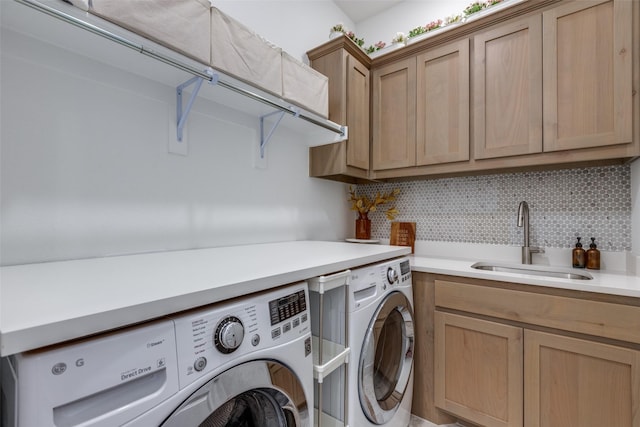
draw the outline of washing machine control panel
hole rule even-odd
[[[397,271],[392,268],[393,267],[388,267],[387,272],[387,280],[389,283],[390,284],[394,284],[398,279],[398,275]]]
[[[406,282],[411,281],[411,269],[409,260],[405,260],[401,262],[400,261],[399,267],[400,265],[400,280],[402,283]]]
[[[382,296],[393,291],[411,292],[412,280],[410,261],[408,257],[403,257],[376,264],[362,267],[351,270],[351,280],[349,286],[349,308],[350,312],[356,311],[373,304]]]
[[[214,334],[214,344],[217,350],[226,354],[235,351],[242,343],[244,336],[244,327],[241,320],[234,316],[229,316],[220,321]]]
[[[296,316],[305,311],[306,311],[307,307],[305,292],[302,290],[288,296],[276,299],[269,302],[270,318],[272,326]]]
[[[390,285],[405,284],[406,282],[411,280],[411,271],[410,264],[409,260],[404,260],[400,262],[395,262],[390,265],[386,267],[386,273],[385,275],[386,283]]]
[[[287,287],[225,301],[200,309],[196,309],[173,318],[175,324],[178,358],[180,387],[183,388],[204,376],[210,375],[214,371],[227,369],[240,361],[251,359],[256,352],[262,352],[310,334],[310,321],[307,307],[308,291],[305,282]],[[303,352],[300,357],[306,357]]]

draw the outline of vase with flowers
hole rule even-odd
[[[345,35],[355,43],[356,43],[361,49],[364,44],[365,41],[364,38],[358,38],[353,31],[349,31],[345,32]]]
[[[330,33],[328,38],[333,39],[340,36],[345,33],[346,33],[346,29],[342,23],[338,23],[330,28]]]
[[[407,36],[402,32],[397,32],[395,36],[392,39],[392,44],[400,46],[402,46],[406,45],[407,41]]]
[[[400,192],[399,188],[386,193],[376,193],[375,197],[371,198],[365,195],[357,195],[355,190],[350,185],[349,192],[349,198],[348,200],[351,204],[351,210],[357,211],[358,215],[356,222],[356,239],[369,240],[371,237],[371,221],[368,216],[369,213],[377,211],[378,206],[394,201],[396,197]],[[398,211],[394,206],[385,211],[386,219],[393,220],[398,215]]]

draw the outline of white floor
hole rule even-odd
[[[412,415],[410,423],[408,427],[461,427],[461,426],[457,424],[437,425],[426,420],[420,418],[414,415]]]

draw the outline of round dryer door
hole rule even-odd
[[[295,374],[285,366],[273,361],[251,361],[234,367],[218,375],[195,392],[163,423],[161,427],[291,427],[306,427],[310,425],[309,412],[303,389]]]
[[[392,418],[400,405],[409,382],[413,364],[414,338],[413,316],[411,304],[405,295],[400,292],[391,292],[381,303],[375,313],[367,330],[360,356],[358,382],[360,401],[363,412],[372,423],[379,424],[385,424]]]

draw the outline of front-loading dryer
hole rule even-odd
[[[17,355],[3,359],[3,417],[6,427],[69,427],[73,426],[182,427],[254,426],[267,427],[313,427],[313,380],[310,323],[307,305],[308,292],[306,283],[299,283],[205,307],[81,341]]]
[[[349,345],[351,349],[351,357],[348,365],[349,377],[349,394],[348,417],[350,425],[361,427],[371,426],[406,427],[410,423],[413,386],[414,327],[413,322],[413,296],[411,272],[409,259],[405,257],[352,270],[349,288]]]

